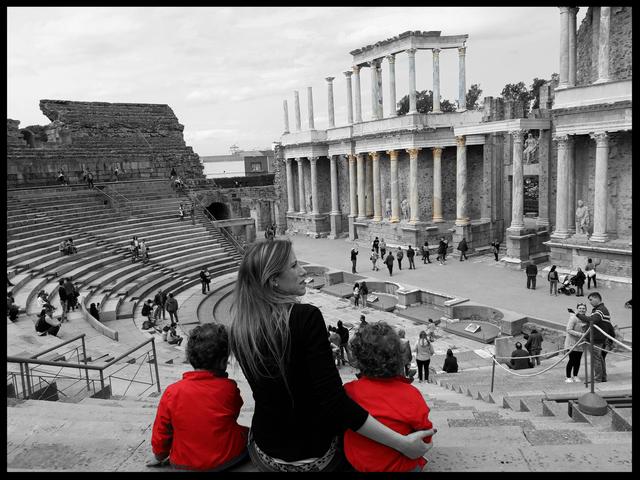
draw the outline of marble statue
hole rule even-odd
[[[391,204],[391,200],[390,198],[386,198],[385,203],[385,217],[390,218],[392,214]]]
[[[577,201],[578,206],[575,211],[576,233],[580,233],[587,234],[589,229],[590,220],[589,209],[581,199]]]
[[[524,164],[528,164],[537,163],[537,159],[534,155],[536,152],[538,146],[538,142],[536,138],[535,139],[531,133],[529,133],[527,139],[525,140],[523,153],[524,159]]]
[[[409,219],[409,207],[407,199],[406,198],[402,200],[401,205],[401,210],[404,221]]]

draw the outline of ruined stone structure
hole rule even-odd
[[[7,186],[43,185],[55,182],[56,172],[61,168],[71,182],[81,181],[83,169],[91,170],[94,174],[95,181],[107,181],[113,179],[113,170],[117,167],[121,178],[131,179],[168,177],[171,168],[175,167],[179,174],[192,178],[203,178],[201,162],[191,147],[186,146],[183,136],[183,127],[169,106],[154,104],[135,104],[92,102],[79,102],[56,100],[40,100],[40,109],[52,122],[45,127],[47,142],[35,143],[30,140],[28,132],[19,132],[18,127],[19,121],[8,119],[7,126]]]
[[[472,249],[488,246],[493,239],[506,240],[507,255],[502,262],[516,268],[551,260],[561,266],[584,266],[587,256],[603,259],[599,272],[617,276],[630,276],[631,163],[630,134],[631,123],[630,8],[591,8],[577,38],[575,32],[575,9],[560,8],[563,25],[560,84],[555,79],[540,88],[540,107],[529,114],[520,103],[486,97],[482,111],[464,111],[466,35],[441,36],[439,32],[410,32],[351,52],[354,68],[344,72],[347,84],[347,124],[335,127],[333,77],[327,77],[328,113],[329,124],[326,130],[314,129],[312,89],[308,87],[308,130],[302,130],[298,91],[294,92],[295,108],[295,131],[289,131],[288,110],[284,102],[285,131],[281,138],[286,170],[276,181],[287,203],[287,230],[315,236],[327,235],[372,240],[375,236],[384,237],[388,244],[419,245],[427,238],[431,244],[440,236],[450,236],[456,242],[464,236]],[[389,61],[389,93],[395,105],[395,55],[406,54],[409,60],[409,112],[404,116],[382,112],[382,59]],[[458,49],[459,66],[459,96],[457,112],[441,113],[439,105],[439,54],[446,49]],[[416,112],[415,86],[415,54],[421,49],[433,50],[433,111],[425,115]],[[575,243],[572,213],[579,198],[586,202],[598,226],[591,238]],[[577,88],[575,78],[586,78],[579,69],[592,68],[593,62],[575,58],[575,50],[598,60],[601,70],[615,62],[629,62],[629,68],[616,64],[615,70],[623,79],[599,72],[597,84]],[[370,66],[372,78],[372,119],[363,120],[361,111],[360,70]],[[568,135],[582,135],[569,155],[577,159],[568,165]],[[599,34],[587,34],[592,17],[601,19]],[[614,131],[613,149],[605,147]],[[597,47],[582,48],[587,39]],[[400,216],[403,203],[408,217]],[[591,138],[599,141],[596,153]],[[553,144],[553,130],[559,143]]]

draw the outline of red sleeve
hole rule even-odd
[[[414,419],[414,423],[411,424],[415,431],[426,430],[433,428],[433,424],[428,417],[430,410],[426,402],[419,391],[415,390],[415,399],[412,406],[415,413],[412,418]],[[424,438],[425,443],[430,443],[432,437],[430,436]]]
[[[232,386],[231,403],[231,407],[234,412],[234,418],[237,422],[240,412],[242,405],[243,407],[243,402],[239,388],[238,389],[237,384],[234,380],[230,380]]]
[[[173,428],[171,422],[171,411],[170,407],[171,399],[171,388],[169,387],[162,396],[158,406],[158,408],[152,431],[152,449],[154,454],[158,456],[169,456],[173,437]]]

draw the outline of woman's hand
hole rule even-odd
[[[406,456],[412,459],[416,459],[424,456],[433,446],[433,441],[429,443],[424,443],[424,438],[435,435],[437,432],[437,428],[433,428],[431,429],[414,432],[405,436],[405,445],[401,451]]]

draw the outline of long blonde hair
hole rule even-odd
[[[236,283],[234,299],[231,308],[230,347],[246,377],[282,378],[287,389],[291,393],[286,376],[286,365],[290,349],[289,313],[292,305],[298,301],[296,296],[281,292],[273,285],[272,278],[287,269],[292,247],[291,242],[286,239],[257,240],[247,249],[241,262]]]

